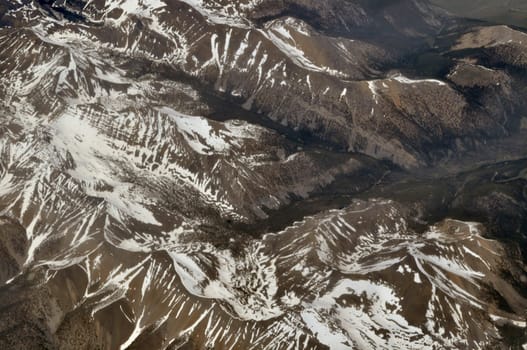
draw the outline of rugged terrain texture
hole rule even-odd
[[[0,349],[500,349],[519,348],[526,340],[527,294],[526,248],[527,212],[527,74],[527,34],[511,27],[463,20],[425,1],[197,0],[0,1],[0,325]]]

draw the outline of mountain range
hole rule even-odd
[[[495,1],[481,1],[481,12],[467,19],[466,4],[437,0],[0,0],[0,349],[521,349],[527,347],[527,104],[527,40],[520,1],[506,3],[518,16],[513,22],[503,19],[503,8]]]

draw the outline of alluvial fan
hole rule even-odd
[[[299,0],[0,0],[0,349],[520,349],[527,346],[527,236],[527,35],[521,29],[457,18],[425,1]]]

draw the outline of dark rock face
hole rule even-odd
[[[457,16],[468,17],[482,20],[486,20],[495,23],[501,23],[509,25],[513,25],[525,28],[527,15],[527,4],[521,0],[512,0],[504,2],[500,2],[491,0],[478,0],[474,1],[470,4],[453,0],[432,0],[433,3],[446,9]]]
[[[527,35],[517,29],[457,19],[427,2],[410,0],[348,1],[275,0],[37,1],[0,2],[0,310],[0,349],[465,349],[506,349],[527,343],[524,334],[527,305],[525,255],[527,220],[526,147],[527,109],[525,103]]]
[[[2,241],[0,245],[0,256],[2,263],[2,268],[0,272],[0,281],[3,285],[9,280],[15,277],[20,272],[27,253],[27,248],[28,244],[24,228],[10,218],[5,217],[1,219],[1,223]]]
[[[82,9],[86,6],[87,2],[80,0],[64,0],[60,1],[52,0],[38,0],[38,4],[52,16],[58,18],[62,17],[67,20],[80,23],[85,21],[86,19],[82,14]]]

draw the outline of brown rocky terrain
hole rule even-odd
[[[0,1],[0,349],[518,349],[527,342],[525,334],[527,311],[526,233],[527,228],[526,79],[527,35],[521,29],[455,17],[426,1],[196,0]]]

